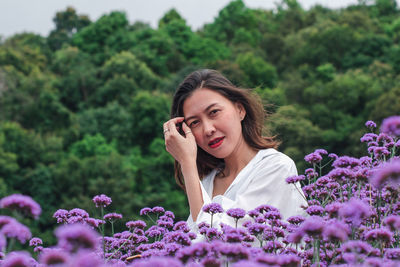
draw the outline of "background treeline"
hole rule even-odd
[[[265,102],[267,109],[272,115],[266,125],[272,134],[277,134],[282,143],[280,150],[289,155],[296,161],[299,171],[304,170],[303,156],[319,147],[338,154],[363,153],[363,147],[357,143],[364,130],[364,122],[369,119],[379,122],[386,116],[400,113],[400,22],[399,11],[394,0],[363,1],[338,11],[318,6],[305,10],[294,0],[283,0],[274,11],[247,8],[241,0],[235,0],[223,8],[213,22],[194,32],[174,9],[166,13],[156,29],[142,22],[130,24],[124,12],[111,12],[94,21],[70,7],[54,16],[55,29],[46,37],[29,33],[18,34],[0,42],[0,197],[14,192],[33,196],[42,206],[43,214],[34,229],[34,234],[50,239],[55,220],[51,216],[59,208],[71,209],[79,206],[94,215],[95,211],[90,198],[103,192],[114,200],[110,210],[125,214],[125,220],[137,219],[140,208],[159,205],[173,211],[179,219],[187,219],[188,211],[185,197],[175,184],[173,177],[173,160],[165,150],[161,124],[168,119],[172,95],[178,83],[190,72],[201,67],[213,68],[221,71],[239,86],[255,89]]]

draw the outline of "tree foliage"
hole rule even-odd
[[[234,0],[222,9],[212,22],[194,32],[176,9],[169,10],[160,20],[156,29],[140,21],[131,23],[124,12],[114,11],[94,21],[70,7],[56,13],[54,19],[54,28],[47,37],[31,33],[16,34],[0,42],[0,197],[14,192],[35,196],[47,214],[38,222],[36,230],[48,231],[55,222],[49,219],[57,208],[72,208],[79,206],[91,210],[91,197],[103,193],[111,196],[116,209],[135,218],[142,207],[162,204],[165,208],[173,210],[179,219],[186,219],[188,211],[184,193],[176,186],[173,176],[173,158],[166,152],[162,132],[162,123],[168,120],[173,92],[186,75],[198,68],[212,68],[220,71],[236,84],[245,88],[255,88],[271,115],[264,126],[282,142],[280,149],[294,159],[301,173],[306,166],[302,157],[321,146],[331,152],[342,154],[358,151],[356,143],[363,131],[363,122],[371,119],[379,123],[383,118],[400,113],[400,23],[398,6],[395,0],[362,1],[342,9],[329,9],[318,4],[305,11],[296,0],[281,0],[274,10],[253,9],[246,6],[243,0]]]

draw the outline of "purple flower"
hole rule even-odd
[[[264,214],[264,218],[268,220],[280,220],[282,218],[280,212],[275,210],[270,210],[272,211],[269,211]]]
[[[347,179],[352,179],[354,175],[353,171],[349,170],[351,169],[343,168],[334,168],[336,169],[332,169],[327,175],[328,177],[333,179],[339,182],[349,180]]]
[[[176,223],[175,224],[173,228],[174,231],[178,231],[178,230],[182,231],[186,233],[188,233],[190,230],[188,226],[186,221],[180,221]]]
[[[249,212],[247,213],[250,217],[255,218],[259,216],[260,215],[262,214],[257,210],[249,210],[251,211],[247,211]]]
[[[240,261],[239,261],[233,264],[232,267],[244,267],[242,266],[251,267],[262,267],[267,266],[265,265],[260,263],[255,262],[248,260],[242,260]],[[268,266],[269,266],[271,265],[267,265]]]
[[[302,238],[304,234],[304,233],[300,231],[296,231],[292,233],[290,233],[287,237],[287,241],[291,243],[296,244],[300,243]]]
[[[114,213],[110,213],[103,216],[104,220],[113,221],[118,219],[122,219],[123,218],[122,214]]]
[[[333,218],[338,216],[339,211],[342,206],[342,203],[338,202],[334,202],[325,206],[325,211],[328,212],[330,217]]]
[[[369,146],[367,150],[369,154],[371,154],[372,155],[374,151],[375,147],[376,146]]]
[[[378,142],[372,141],[370,142],[368,142],[367,146],[370,147],[374,147],[374,148],[379,146]]]
[[[242,242],[248,235],[245,229],[241,228],[237,229],[229,226],[223,227],[224,236],[223,234],[224,241],[225,241],[229,243]]]
[[[175,217],[174,213],[170,211],[166,211],[164,215],[173,219],[175,219]]]
[[[213,227],[211,227],[207,229],[205,234],[208,239],[209,240],[213,240],[220,239],[222,237],[222,233],[217,229]]]
[[[375,158],[379,158],[383,156],[387,156],[391,154],[390,153],[386,147],[375,147],[374,146],[373,153],[375,157]]]
[[[366,122],[365,125],[366,127],[372,130],[373,129],[377,127],[375,122],[370,120]]]
[[[342,245],[341,250],[343,252],[362,254],[368,255],[373,249],[373,247],[369,244],[365,242],[361,241],[352,241],[354,240],[347,242]]]
[[[103,194],[99,195],[96,195],[93,199],[94,204],[95,202],[96,207],[106,207],[110,205],[112,201],[113,200],[109,197]]]
[[[8,196],[1,199],[0,202],[0,208],[6,208],[11,210],[15,210],[32,217],[36,219],[38,218],[41,213],[41,209],[40,205],[31,198],[31,197],[19,194],[13,194]]]
[[[172,228],[174,224],[173,219],[169,217],[165,216],[161,216],[157,221],[157,225],[161,227],[168,228]]]
[[[342,157],[338,157],[333,163],[332,166],[336,168],[340,168],[355,167],[360,165],[360,160],[352,157],[346,156],[340,156]]]
[[[380,240],[386,243],[391,243],[393,238],[393,234],[391,232],[384,228],[381,228],[377,229],[373,229],[364,234],[367,241],[371,241]]]
[[[321,162],[322,160],[322,156],[318,153],[314,152],[312,153],[311,153],[305,156],[304,159],[307,162],[311,164],[315,164]]]
[[[58,239],[58,246],[72,252],[76,252],[80,249],[94,249],[98,243],[98,234],[94,230],[89,227],[85,225],[79,224],[75,224],[71,225],[64,225],[56,229],[55,234]]]
[[[400,146],[400,140],[398,140],[395,144],[394,146],[397,148],[399,148]]]
[[[391,249],[386,249],[385,254],[385,258],[387,259],[399,261],[400,259],[400,248],[389,248]]]
[[[29,242],[29,246],[35,246],[42,245],[43,243],[41,239],[36,237],[32,238]]]
[[[296,216],[292,216],[287,219],[287,220],[290,224],[297,225],[301,224],[305,219],[303,216],[297,215]]]
[[[211,214],[222,213],[224,211],[221,205],[217,203],[212,203],[204,205],[203,209],[202,210],[207,213]]]
[[[390,136],[384,133],[380,133],[377,138],[377,142],[383,143],[385,144],[393,142],[393,138]]]
[[[144,229],[146,227],[146,223],[145,222],[141,220],[136,220],[138,221],[129,221],[126,223],[126,227],[131,230],[135,228]]]
[[[233,218],[238,219],[244,218],[246,214],[246,211],[242,209],[238,208],[233,208],[226,211],[227,215]]]
[[[7,224],[11,222],[17,221],[13,218],[8,216],[0,215],[0,231],[2,227]]]
[[[45,249],[41,246],[36,246],[33,251],[36,253],[40,253]]]
[[[316,153],[317,153],[321,155],[328,155],[328,152],[324,149],[317,149],[313,152]]]
[[[240,260],[249,259],[250,255],[248,251],[245,247],[240,244],[232,243],[226,243],[219,247],[219,251],[221,255],[226,256],[229,261],[236,261]]]
[[[325,226],[322,236],[323,234],[324,239],[333,242],[338,241],[343,242],[348,239],[348,234],[349,236],[350,231],[349,227],[344,223],[340,221],[335,220],[330,222]]]
[[[146,236],[150,237],[151,238],[158,237],[162,235],[166,232],[165,228],[159,227],[157,226],[153,226],[151,227],[145,232]]]
[[[278,262],[279,266],[300,266],[301,260],[301,258],[295,255],[291,254],[286,254],[288,255],[282,254],[278,256]]]
[[[338,158],[337,154],[333,153],[331,153],[327,156],[330,158],[334,160],[336,160]]]
[[[266,254],[261,254],[257,256],[256,261],[263,264],[266,264],[261,266],[281,266],[278,263],[279,260],[277,256],[276,255]]]
[[[13,238],[18,239],[21,243],[25,243],[27,240],[31,239],[32,235],[29,229],[29,228],[15,220],[11,220],[10,222],[4,225],[1,229],[0,233],[9,238]]]
[[[183,264],[177,259],[170,257],[162,257],[152,256],[151,258],[147,258],[138,260],[135,260],[134,266],[137,267],[183,267]]]
[[[75,208],[71,210],[68,213],[68,217],[76,217],[85,218],[89,218],[89,214],[84,210],[79,208]]]
[[[383,133],[385,133],[393,136],[400,137],[400,116],[392,116],[383,120],[380,130]]]
[[[375,141],[378,136],[376,134],[372,133],[367,133],[362,137],[361,137],[360,141],[364,143],[369,143],[367,142]]]
[[[279,249],[283,248],[283,244],[281,242],[277,241],[267,241],[263,247],[262,247],[264,251],[268,253],[272,253],[278,250]]]
[[[392,161],[384,164],[378,169],[374,172],[370,180],[370,182],[375,188],[382,189],[384,185],[388,184],[396,187],[399,186],[400,182],[400,160],[394,160]]]
[[[254,217],[254,221],[257,223],[258,223],[262,224],[266,222],[266,220],[263,216],[259,216],[255,218]]]
[[[400,216],[392,215],[391,215],[384,219],[384,221],[385,225],[389,226],[390,230],[394,232],[400,230]]]
[[[87,218],[86,221],[86,223],[90,226],[94,228],[98,228],[101,225],[105,224],[105,221],[100,219],[91,218]]]
[[[146,208],[143,208],[140,210],[140,214],[141,216],[146,215],[152,212],[152,209],[147,207],[144,207]]]
[[[202,222],[198,224],[199,233],[201,234],[205,234],[207,230],[207,229],[211,227],[210,224],[209,224],[205,222]]]
[[[98,254],[89,250],[81,250],[74,256],[70,262],[69,261],[70,266],[83,267],[99,267],[104,266],[104,261],[100,258]]]
[[[8,254],[3,262],[0,262],[2,267],[30,267],[34,266],[35,260],[31,257],[29,253],[24,251],[20,251],[16,252],[12,252]]]
[[[286,177],[286,181],[285,179],[286,183],[290,184],[294,184],[301,181],[305,180],[305,176],[303,175],[297,175],[299,176],[295,175],[297,176],[291,176],[287,178]]]
[[[65,251],[61,249],[57,248],[52,248],[50,249],[45,249],[39,256],[39,262],[46,265],[51,266],[55,266],[59,265],[68,264],[67,263],[69,259],[69,254]]]
[[[258,223],[252,223],[247,226],[249,233],[255,236],[262,234],[267,227],[267,225]]]
[[[161,207],[157,206],[152,208],[152,213],[164,213],[165,211],[165,209]]]
[[[303,232],[309,235],[310,236],[319,236],[322,234],[325,224],[324,220],[320,217],[316,216],[312,216],[308,218],[300,225],[299,231]]]
[[[53,218],[56,218],[57,219],[57,223],[63,223],[67,222],[68,216],[68,211],[64,209],[60,209],[58,210],[54,213]]]
[[[312,205],[308,207],[306,211],[309,215],[322,215],[324,212],[324,208],[320,207],[322,206],[316,205]]]
[[[256,210],[260,213],[262,213],[270,211],[279,211],[278,209],[270,205],[263,204],[265,205],[261,205],[257,207],[256,207],[255,211]]]
[[[189,236],[189,235],[181,231],[172,231],[174,232],[169,232],[164,235],[163,240],[166,243],[176,243],[185,246],[189,246],[193,243],[192,242]]]
[[[308,179],[310,179],[318,177],[318,173],[312,168],[309,168],[305,170],[305,174],[306,174]]]
[[[367,204],[365,203],[361,200],[354,198],[353,198],[348,202],[346,203],[340,208],[339,213],[340,216],[350,221],[351,221],[354,226],[359,226],[363,220],[367,219],[368,218],[372,215],[371,207]]]

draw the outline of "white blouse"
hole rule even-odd
[[[297,175],[297,170],[293,160],[284,154],[272,148],[258,151],[252,160],[242,169],[223,195],[217,195],[212,199],[214,179],[218,170],[214,170],[200,182],[204,205],[211,203],[219,203],[225,211],[232,208],[240,208],[246,211],[250,211],[263,204],[271,205],[279,209],[283,219],[296,215],[305,215],[304,211],[300,206],[306,206],[307,205],[299,183],[296,184],[297,188],[292,184],[287,184],[285,180],[288,177]],[[198,233],[197,225],[201,222],[211,223],[211,216],[201,210],[198,215],[196,221],[194,222],[190,213],[187,223],[193,232]],[[235,227],[235,221],[225,213],[213,214],[213,226],[218,226],[221,222]],[[247,218],[239,219],[239,226],[250,217],[246,216]]]

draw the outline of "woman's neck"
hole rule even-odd
[[[227,177],[236,177],[239,172],[244,168],[257,153],[258,151],[255,149],[251,147],[242,139],[242,140],[234,150],[229,157],[228,157],[224,159],[225,165],[224,171],[223,172],[226,178]]]

